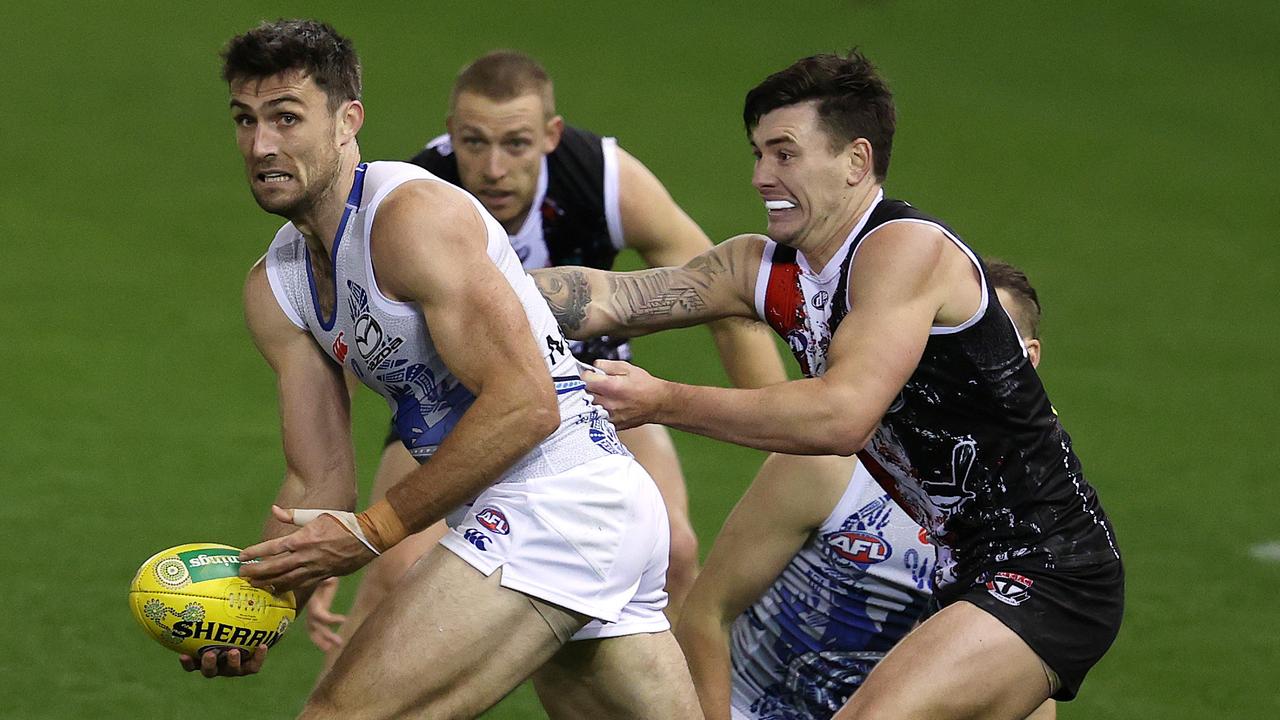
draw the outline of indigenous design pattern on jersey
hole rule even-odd
[[[830,718],[849,698],[884,654],[911,629],[927,607],[935,550],[925,542],[920,528],[883,492],[860,464],[838,504],[761,598],[736,619],[731,630],[733,706],[759,720],[805,720]]]
[[[405,343],[402,336],[387,337],[369,306],[367,291],[355,281],[347,280],[348,295],[348,311],[356,329],[353,340],[361,361],[353,360],[349,366],[362,380],[370,374],[389,392],[394,406],[393,421],[397,433],[407,447],[432,449],[440,444],[475,400],[474,395],[446,370],[392,354]]]
[[[510,242],[525,269],[565,265],[586,266],[609,271],[624,242],[618,196],[618,168],[616,139],[597,135],[581,128],[566,125],[557,148],[544,157],[531,210],[519,230],[510,236]],[[411,161],[452,184],[461,184],[457,160],[448,134],[435,137]],[[588,365],[596,359],[631,360],[630,346],[625,339],[605,337],[571,341],[573,354]]]
[[[309,251],[304,238],[290,222],[278,232],[267,255],[267,273],[273,292],[286,315],[299,327],[310,332],[322,349],[336,362],[386,399],[392,410],[397,436],[420,462],[433,454],[476,398],[451,372],[437,351],[419,306],[386,298],[376,286],[368,241],[380,201],[399,185],[416,180],[439,181],[428,172],[406,163],[380,162],[360,166],[332,250],[333,286],[334,308],[327,318],[321,309]],[[586,429],[594,423],[612,428],[602,410],[595,405],[579,375],[579,367],[541,295],[514,256],[500,225],[474,199],[467,196],[480,213],[488,231],[487,254],[518,296],[554,380],[561,413],[561,427],[533,453],[547,455],[545,448],[570,435],[584,447],[617,454],[619,450],[604,439],[595,440]]]
[[[859,457],[874,477],[928,532],[940,551],[935,585],[943,602],[949,587],[966,588],[987,564],[1029,556],[1047,569],[1084,565],[1118,557],[1112,529],[1034,370],[1012,321],[1000,306],[981,260],[947,227],[904,202],[877,198],[820,276],[811,276],[802,253],[767,242],[756,293],[757,313],[789,342],[807,376],[824,374],[828,347],[847,311],[849,275],[860,243],[871,232],[895,222],[923,223],[938,229],[970,258],[981,279],[981,304],[974,316],[958,327],[932,329],[919,363]]]

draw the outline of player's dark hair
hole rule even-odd
[[[450,99],[451,110],[455,105],[458,97],[462,92],[472,92],[498,102],[505,102],[527,94],[534,93],[540,95],[544,108],[544,116],[549,119],[555,115],[553,83],[543,66],[530,56],[522,52],[511,50],[496,50],[483,55],[463,68],[455,80]]]
[[[871,145],[873,152],[873,168],[876,179],[883,183],[888,170],[896,121],[896,115],[891,91],[870,61],[855,48],[844,55],[820,54],[801,59],[785,69],[769,76],[747,94],[742,117],[749,136],[764,115],[775,109],[817,99],[817,115],[830,139],[832,150],[836,153],[858,138],[865,138]]]
[[[229,83],[249,79],[261,79],[292,70],[303,70],[326,94],[330,110],[335,111],[345,101],[360,99],[362,90],[361,69],[359,59],[351,40],[337,33],[329,24],[318,21],[298,19],[282,19],[272,22],[265,22],[229,41],[221,54],[223,61],[222,78]]]
[[[987,267],[988,276],[993,286],[998,289],[1004,289],[1014,295],[1021,307],[1017,309],[1007,308],[1011,312],[1017,311],[1016,315],[1025,320],[1029,327],[1023,329],[1033,338],[1038,338],[1040,321],[1042,309],[1037,294],[1024,271],[1011,264],[996,258],[987,258],[985,262]]]

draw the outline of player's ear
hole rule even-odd
[[[564,128],[564,122],[562,116],[556,115],[546,121],[545,130],[545,153],[549,153],[555,150],[559,143],[562,137]]]
[[[363,125],[364,119],[364,109],[362,103],[358,100],[352,100],[346,104],[339,117],[339,128],[342,144],[346,144],[356,137]]]
[[[1041,352],[1041,343],[1039,339],[1032,338],[1024,341],[1027,349],[1029,359],[1034,369],[1039,366]]]
[[[870,143],[867,139],[858,137],[846,146],[845,150],[848,166],[847,184],[851,186],[857,185],[863,181],[871,171],[873,167],[873,151]]]

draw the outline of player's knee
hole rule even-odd
[[[967,711],[961,711],[959,706],[946,698],[939,698],[936,693],[919,692],[919,685],[913,682],[904,682],[902,677],[893,678],[883,673],[878,677],[873,673],[858,689],[846,704],[840,717],[855,720],[910,720],[916,718],[949,717],[980,717]]]
[[[671,523],[670,555],[668,575],[690,583],[696,574],[699,556],[697,535],[692,527],[687,521]]]
[[[899,702],[892,700],[893,693],[880,692],[879,687],[863,685],[854,694],[843,708],[841,717],[846,717],[852,720],[892,720],[898,718],[912,717],[902,712],[911,710]]]

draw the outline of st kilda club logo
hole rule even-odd
[[[987,592],[1001,602],[1013,606],[1020,605],[1031,598],[1029,590],[1035,581],[1022,575],[1010,572],[997,572],[986,583]]]

